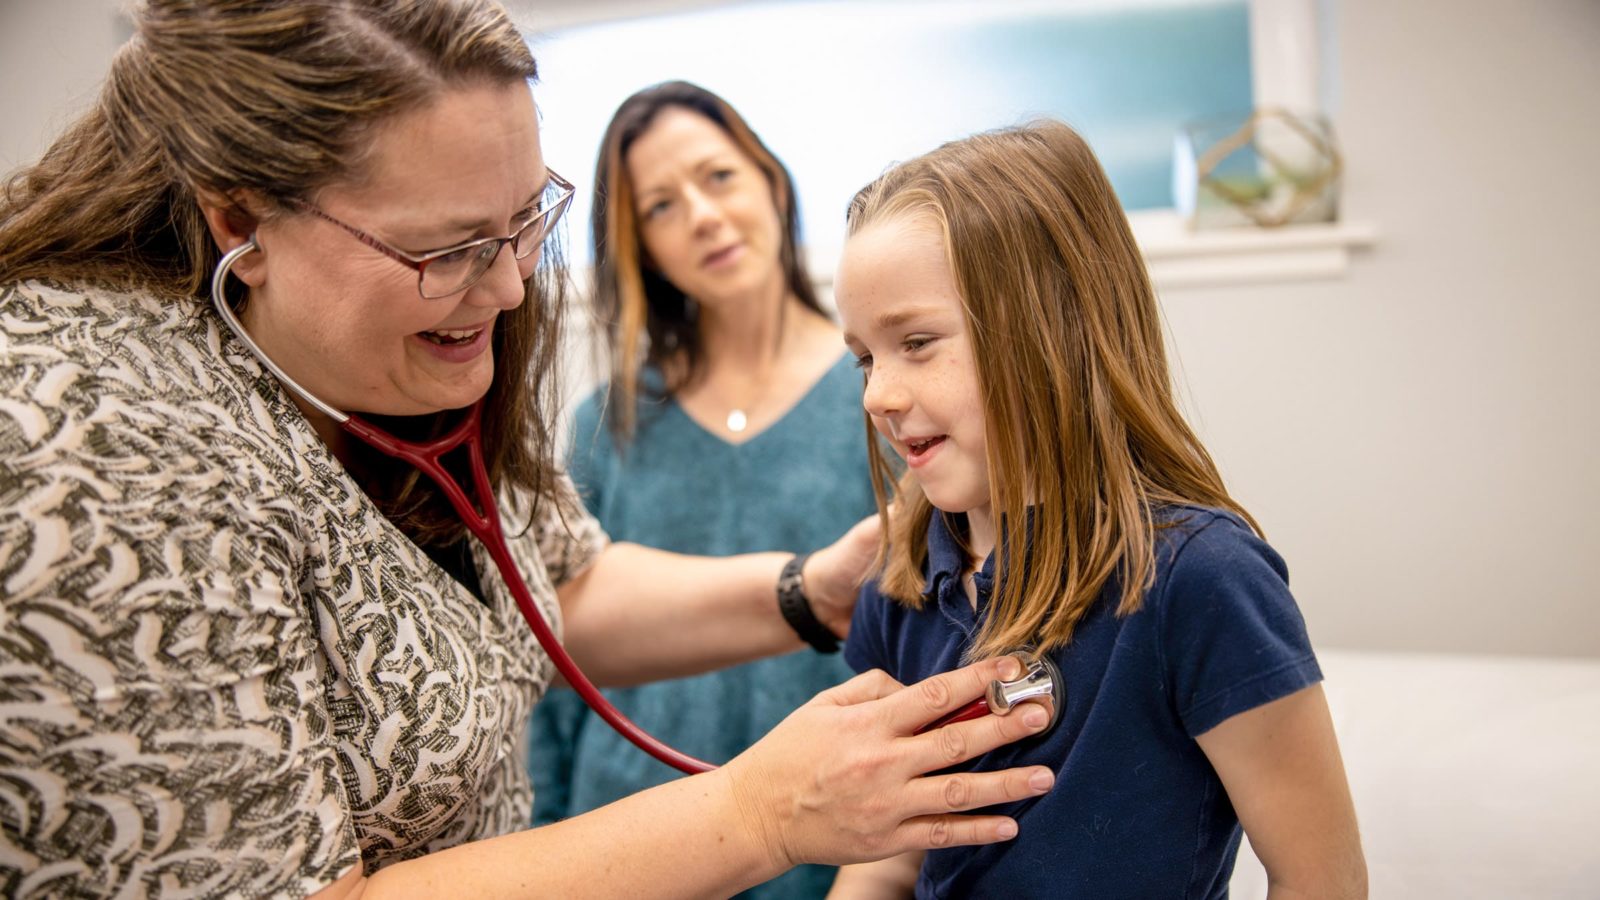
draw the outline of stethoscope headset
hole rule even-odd
[[[510,553],[483,457],[480,431],[482,399],[474,403],[449,433],[428,442],[401,439],[354,415],[347,414],[322,401],[275,364],[246,331],[223,294],[227,275],[238,259],[261,248],[252,234],[249,240],[222,256],[211,279],[211,301],[219,316],[254,358],[297,396],[335,422],[344,431],[382,453],[409,463],[435,482],[465,526],[487,549],[527,624],[562,676],[596,714],[625,738],[661,762],[690,774],[708,771],[716,766],[675,750],[645,732],[612,705],[575,664],[541,614]],[[992,681],[985,696],[925,727],[922,731],[991,713],[1004,715],[1029,698],[1053,698],[1051,728],[1063,709],[1064,691],[1060,672],[1048,657],[1017,653],[1024,666],[1023,676],[1011,682]],[[461,485],[442,465],[444,455],[464,447],[472,477],[474,505]]]

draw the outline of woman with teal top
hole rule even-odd
[[[875,508],[859,424],[861,380],[844,351],[841,333],[822,310],[803,264],[793,184],[788,172],[725,100],[695,85],[674,81],[637,92],[620,106],[606,131],[597,168],[593,222],[596,318],[606,326],[612,376],[577,412],[569,471],[586,504],[612,538],[683,553],[719,555],[774,549],[805,551],[826,545]],[[700,676],[606,692],[629,717],[670,744],[700,758],[721,762],[742,751],[812,695],[852,675],[838,656],[805,651]],[[550,694],[535,711],[532,744],[536,823],[563,819],[672,778],[677,774],[627,745],[568,691]],[[834,873],[821,866],[803,866],[742,896],[765,898],[821,897]]]

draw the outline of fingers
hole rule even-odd
[[[1054,774],[1044,766],[1029,766],[994,772],[970,772],[918,778],[907,788],[908,813],[914,817],[965,811],[1028,799],[1048,792],[1055,783]]]
[[[872,516],[857,523],[832,544],[814,553],[806,563],[802,575],[804,590],[818,619],[835,634],[847,636],[859,588],[872,575],[872,563],[876,556],[879,529],[876,517]]]
[[[927,772],[945,768],[970,759],[1043,730],[1049,723],[1049,711],[1040,704],[1026,703],[1007,715],[987,715],[971,720],[949,724],[909,739],[903,744],[902,759],[916,771]]]
[[[960,846],[988,844],[1013,839],[1019,829],[1015,820],[1000,816],[926,816],[905,821],[891,837],[892,853]]]
[[[911,789],[920,806],[929,812],[906,820],[894,833],[892,842],[899,844],[895,852],[1000,842],[1014,838],[1018,831],[1017,823],[1010,817],[951,815],[951,813],[1025,799],[1047,793],[1054,785],[1054,774],[1041,766],[1014,769],[990,773],[964,773],[918,779]]]
[[[909,735],[929,723],[983,695],[989,683],[994,680],[1011,680],[1021,675],[1021,664],[1011,657],[998,657],[934,676],[906,688],[885,702],[890,704],[888,713],[890,723],[897,733]]]

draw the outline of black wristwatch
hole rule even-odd
[[[779,608],[784,618],[797,634],[819,653],[827,654],[839,652],[839,639],[815,616],[809,600],[803,591],[802,576],[803,566],[811,554],[805,553],[793,557],[784,565],[777,582],[777,595]]]

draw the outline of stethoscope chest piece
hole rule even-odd
[[[1049,701],[1050,719],[1045,729],[1034,736],[1036,738],[1049,733],[1060,721],[1066,698],[1065,683],[1059,668],[1049,656],[1035,655],[1029,650],[1018,650],[1006,655],[1016,658],[1024,669],[1017,679],[1007,681],[997,680],[990,682],[983,697],[920,728],[916,733],[921,734],[956,722],[965,721],[989,714],[1007,715],[1020,704],[1030,700]]]
[[[1059,721],[1065,706],[1065,683],[1059,668],[1052,658],[1045,655],[1035,656],[1026,651],[1015,651],[1009,655],[1017,659],[1025,669],[1019,678],[1009,681],[992,681],[987,689],[985,699],[991,712],[1001,715],[1009,713],[1016,705],[1029,700],[1049,700],[1050,720],[1042,734],[1051,732]]]

